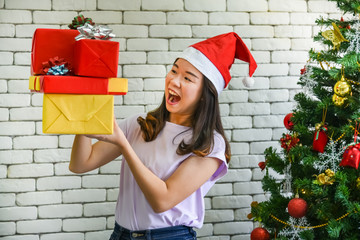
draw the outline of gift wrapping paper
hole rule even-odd
[[[96,94],[109,95],[107,94],[116,95],[125,95],[128,91],[128,80],[125,78],[97,78],[91,77],[69,76],[62,76],[42,75],[40,76],[31,76],[29,79],[29,89],[33,92],[47,93],[80,94]]]
[[[110,95],[86,95],[64,94],[44,94],[43,103],[43,120],[42,125],[43,129],[43,133],[60,134],[112,134],[113,132],[114,111],[113,107],[114,103],[114,96]]]

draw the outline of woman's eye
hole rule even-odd
[[[185,80],[188,81],[192,82],[192,80],[187,77],[185,77]]]
[[[176,71],[172,69],[171,72],[174,74],[176,74]]]

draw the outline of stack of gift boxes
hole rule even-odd
[[[36,29],[32,41],[31,64],[31,76],[29,80],[29,89],[34,92],[44,93],[43,100],[43,133],[62,134],[112,134],[114,117],[114,95],[125,95],[128,90],[127,79],[117,77],[119,50],[119,43],[108,39],[110,37],[95,39],[91,35],[88,40],[79,30],[63,29]],[[87,24],[91,31],[94,27]]]

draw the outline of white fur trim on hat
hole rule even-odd
[[[225,84],[224,78],[222,76],[220,72],[214,64],[200,51],[192,47],[188,47],[180,54],[179,58],[183,58],[189,62],[203,74],[212,82],[217,90],[218,95],[221,93],[224,88]]]
[[[255,82],[253,78],[248,76],[244,77],[242,81],[245,87],[249,87],[248,88],[253,86]]]

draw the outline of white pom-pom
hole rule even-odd
[[[242,81],[245,87],[249,87],[248,88],[253,86],[254,84],[254,79],[251,77],[248,76],[244,77]]]

